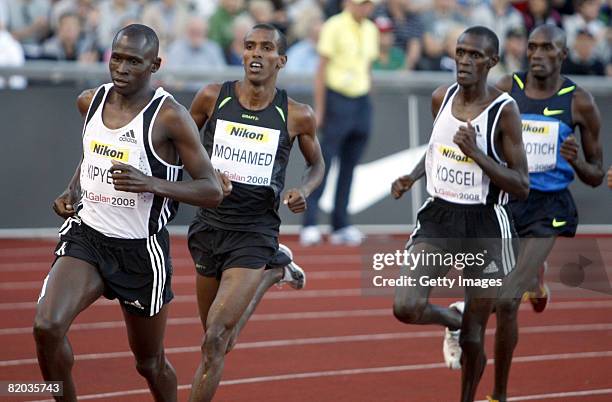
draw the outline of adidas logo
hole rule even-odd
[[[491,261],[489,265],[483,270],[483,273],[490,274],[495,273],[499,271],[499,269],[495,262],[496,261]]]
[[[129,130],[129,131],[123,134],[119,139],[119,141],[124,142],[129,142],[135,144],[137,144],[137,139],[136,141],[135,135],[133,130]]]
[[[136,300],[132,302],[126,300],[124,303],[135,307],[139,309],[145,310],[144,309],[144,307],[140,304],[138,300]]]

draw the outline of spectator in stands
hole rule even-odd
[[[243,62],[242,57],[244,50],[244,39],[246,35],[254,25],[253,19],[248,15],[241,15],[234,19],[231,27],[233,39],[229,47],[226,51],[226,60],[229,65],[242,65]]]
[[[192,3],[195,7],[197,13],[201,15],[204,19],[208,20],[210,16],[214,13],[217,8],[218,4],[218,0],[193,0]]]
[[[424,56],[419,64],[420,69],[431,70],[439,70],[439,60],[444,56],[445,50],[445,39],[450,30],[458,26],[464,26],[466,22],[464,17],[458,11],[456,2],[453,0],[433,0],[433,9],[423,14],[423,18],[425,27],[425,32],[423,40],[424,46]]]
[[[199,16],[190,16],[187,21],[185,32],[183,37],[178,39],[170,45],[166,56],[163,60],[164,64],[168,66],[177,67],[187,66],[192,67],[201,67],[207,70],[221,70],[226,64],[222,49],[218,44],[207,37],[207,26],[205,21]]]
[[[456,73],[455,51],[458,38],[467,28],[467,26],[459,25],[454,25],[445,33],[443,44],[443,52],[439,58],[434,60],[435,62],[432,66],[432,70],[437,71],[446,71]]]
[[[594,35],[587,28],[578,30],[573,46],[570,49],[569,56],[565,61],[562,68],[562,73],[570,75],[599,75],[601,76],[606,74],[606,68],[604,63],[597,55],[595,51],[596,39]]]
[[[127,20],[138,20],[139,16],[139,4],[134,0],[102,0],[99,5],[100,18],[98,26],[98,42],[103,48],[108,49],[111,47],[113,38],[118,30],[122,28]]]
[[[323,16],[323,20],[325,17],[324,8],[326,0],[294,0],[287,5],[286,10],[287,16],[289,20],[296,24],[304,13],[314,9],[320,11]]]
[[[507,33],[504,41],[503,50],[501,51],[500,62],[490,71],[489,75],[494,79],[500,78],[504,75],[510,75],[516,72],[525,71],[526,69],[526,59],[527,37],[525,29],[521,27],[522,28],[512,29]]]
[[[189,8],[186,0],[158,0],[147,4],[144,8],[142,18],[142,23],[150,27],[157,33],[160,43],[160,47],[162,55],[167,51],[169,45],[176,39],[183,36],[189,17]]]
[[[420,14],[411,11],[412,0],[387,0],[387,2],[380,5],[374,13],[374,20],[380,17],[388,17],[392,22],[395,41],[394,46],[402,50],[405,54],[405,69],[414,70],[421,57],[422,51],[422,42],[425,28]]]
[[[528,0],[526,9],[523,13],[524,23],[528,34],[537,26],[545,24],[552,24],[562,28],[562,23],[560,14],[556,10],[551,7],[551,0]]]
[[[320,55],[320,63],[315,77],[314,106],[317,124],[321,129],[321,146],[326,166],[326,181],[332,159],[337,157],[339,161],[338,177],[335,192],[335,199],[331,222],[333,231],[329,240],[334,244],[359,245],[364,237],[359,230],[350,224],[347,210],[352,182],[353,172],[365,149],[370,135],[372,116],[369,94],[371,86],[371,64],[378,57],[379,37],[378,29],[368,18],[375,9],[372,0],[347,0],[343,12],[327,20],[322,28],[317,48]],[[304,218],[304,227],[300,235],[300,240],[303,245],[317,244],[321,239],[321,234],[317,226],[319,201],[326,185],[322,185],[308,197],[308,206]]]
[[[300,18],[294,24],[292,34],[299,40],[290,47],[287,52],[287,63],[284,69],[287,72],[315,74],[319,61],[319,57],[316,48],[320,32],[323,22],[323,14],[319,8],[313,7],[314,8],[304,10]]]
[[[567,43],[569,48],[573,48],[574,43],[576,39],[578,31],[582,30],[586,30],[593,35],[596,43],[595,50],[597,57],[604,59],[608,58],[610,54],[609,47],[606,36],[607,30],[606,26],[599,18],[600,4],[600,0],[576,0],[576,14],[569,16],[564,19],[563,24],[567,37]]]
[[[79,16],[75,13],[68,12],[62,15],[59,20],[59,24],[55,35],[44,42],[41,49],[41,58],[51,60],[93,62],[98,61],[99,57],[97,53],[92,47],[93,43],[87,43],[81,36],[81,28]],[[87,54],[93,50],[94,55]]]
[[[380,41],[379,56],[372,66],[373,70],[400,70],[404,68],[405,64],[405,58],[404,53],[401,48],[395,46],[395,36],[393,27],[393,23],[388,17],[381,16],[376,18],[375,22],[380,34]]]
[[[217,9],[209,19],[209,38],[215,41],[227,52],[234,39],[233,27],[235,18],[242,12],[244,4],[244,0],[217,0],[219,1]],[[242,41],[242,36],[239,41]]]
[[[8,10],[4,2],[0,2],[0,67],[18,67],[24,64],[25,60],[25,56],[22,48],[20,44],[6,29],[6,22],[8,18]],[[18,76],[10,76],[7,83],[4,77],[0,77],[0,89],[4,89],[7,86],[12,89],[20,89],[25,88],[26,84],[24,77]]]
[[[251,16],[256,24],[263,23],[272,24],[274,21],[274,7],[270,0],[250,0],[248,4],[248,11]]]
[[[7,10],[6,29],[10,32],[12,36],[22,44],[27,58],[36,58],[39,53],[39,43],[49,34],[49,21],[48,17],[51,11],[51,4],[49,0],[12,0],[6,2]]]
[[[287,7],[286,4],[286,0],[269,0],[273,5],[273,12],[272,25],[274,26],[286,35],[290,27],[291,23],[288,17]]]
[[[512,30],[523,29],[523,18],[520,12],[514,8],[509,0],[491,0],[491,3],[482,3],[473,10],[470,17],[470,23],[473,25],[479,25],[487,27],[495,32],[500,42],[500,52],[503,48],[504,38],[507,38],[508,33]]]

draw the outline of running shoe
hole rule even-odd
[[[443,353],[445,362],[448,368],[456,370],[461,368],[461,358],[462,350],[459,342],[460,334],[460,329],[454,331],[447,328],[445,330],[445,335],[443,345]],[[461,301],[450,304],[449,308],[453,308],[463,314],[465,303]]]
[[[277,284],[277,285],[281,286],[286,283],[293,288],[297,290],[304,288],[306,283],[306,278],[304,270],[293,261],[293,254],[290,248],[283,244],[279,243],[279,250],[290,258],[291,262],[283,268],[283,276]]]
[[[528,300],[531,304],[534,312],[539,313],[543,312],[550,301],[550,289],[544,281],[545,273],[547,269],[547,262],[546,261],[538,271],[537,280],[537,286],[534,290],[528,291],[523,294],[523,301]]]

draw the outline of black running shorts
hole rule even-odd
[[[142,316],[154,316],[161,310],[162,306],[170,302],[174,296],[171,287],[172,268],[170,253],[169,235],[165,228],[146,239],[124,239],[108,237],[88,226],[77,217],[72,217],[66,220],[60,231],[60,238],[55,251],[55,260],[65,256],[73,257],[87,262],[97,268],[104,282],[104,296],[109,299],[117,298],[130,313]]]

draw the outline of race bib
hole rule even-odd
[[[528,169],[530,173],[542,172],[554,169],[556,165],[559,125],[559,121],[547,121],[523,120],[522,125],[523,140],[528,163]]]
[[[214,167],[227,175],[230,180],[244,184],[266,186],[271,184],[272,173],[280,136],[280,130],[272,129],[227,121],[218,119],[216,124],[211,160]]]
[[[131,208],[136,208],[138,205],[138,194],[134,193],[118,191],[114,189],[112,177],[112,160],[116,160],[132,166],[138,168],[140,157],[140,150],[135,148],[118,146],[107,144],[97,140],[91,140],[85,153],[85,157],[81,166],[81,172],[80,176],[82,192],[82,197],[87,201],[106,204],[114,207]]]
[[[483,191],[482,186],[482,169],[471,159],[464,155],[458,147],[454,147],[438,143],[431,144],[432,166],[432,176],[431,178],[434,195],[449,201],[466,204],[467,203],[481,203]]]

